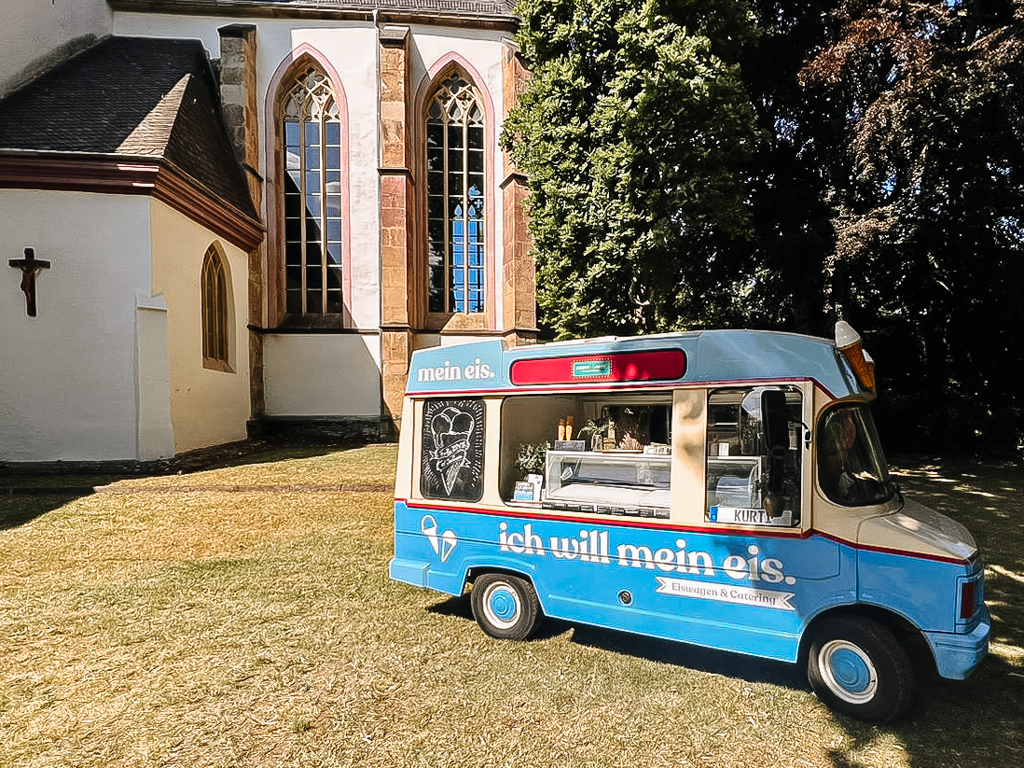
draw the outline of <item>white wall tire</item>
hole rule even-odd
[[[474,618],[487,635],[500,639],[524,640],[534,634],[543,616],[535,590],[529,581],[515,576],[491,573],[478,577],[474,583],[470,597]]]
[[[816,695],[827,705],[836,711],[863,721],[878,723],[892,720],[904,712],[913,698],[915,684],[912,664],[904,646],[883,626],[870,618],[854,615],[847,615],[829,619],[817,629],[809,650],[807,664],[808,680]]]
[[[868,703],[877,694],[878,684],[877,671],[869,656],[858,646],[845,640],[833,639],[824,644],[818,656],[818,668],[825,683],[835,695],[852,705]]]

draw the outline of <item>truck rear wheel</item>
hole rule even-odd
[[[848,615],[827,620],[816,633],[809,650],[808,665],[808,681],[819,699],[834,710],[863,721],[879,723],[894,719],[907,709],[913,697],[915,684],[912,664],[904,647],[884,626],[867,617]]]
[[[543,616],[535,590],[530,582],[517,576],[495,573],[479,576],[474,583],[470,597],[474,618],[486,634],[499,639],[524,640],[530,637],[539,626]]]

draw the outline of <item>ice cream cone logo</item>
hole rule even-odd
[[[434,416],[431,422],[431,430],[433,438],[434,448],[431,458],[435,470],[440,478],[446,494],[450,495],[461,470],[468,465],[468,456],[470,445],[470,437],[476,424],[472,415],[452,407],[446,407]]]
[[[442,563],[446,562],[457,544],[457,535],[451,530],[447,530],[442,533],[438,532],[438,524],[433,516],[427,515],[422,518],[420,526],[422,532],[426,537],[433,551],[439,556]]]

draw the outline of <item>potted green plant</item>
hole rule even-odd
[[[515,461],[515,467],[521,472],[524,479],[515,484],[514,497],[515,501],[526,501],[539,502],[541,498],[541,492],[545,468],[546,453],[551,447],[549,441],[531,444],[520,444],[519,452]]]
[[[551,444],[546,441],[541,443],[527,444],[520,444],[515,466],[525,477],[531,474],[543,475],[545,470],[545,460],[547,451],[551,448]]]

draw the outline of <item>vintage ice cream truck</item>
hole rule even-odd
[[[526,639],[544,616],[804,665],[813,690],[829,707],[857,718],[878,723],[900,715],[912,700],[921,655],[945,678],[965,679],[988,652],[989,618],[983,601],[983,563],[971,534],[960,524],[904,497],[889,476],[869,408],[875,389],[873,365],[854,330],[841,321],[835,341],[777,332],[722,330],[509,347],[499,340],[415,351],[404,400],[395,501],[393,579],[457,596],[469,589],[473,614],[484,631],[495,638]],[[524,456],[542,460],[542,467],[524,466]]]

